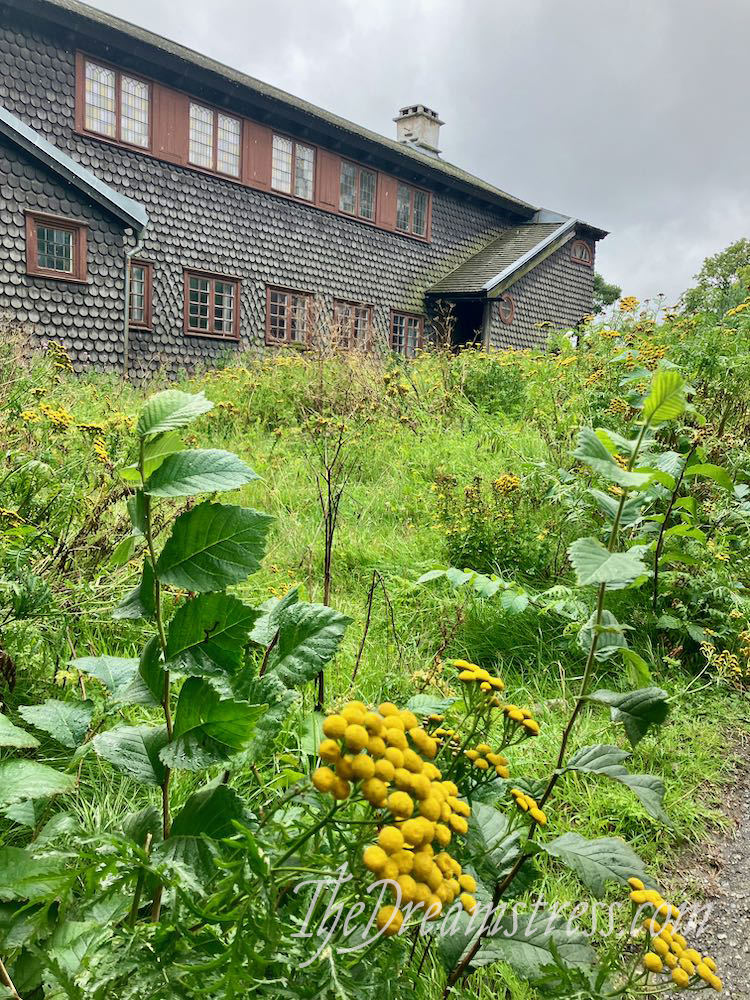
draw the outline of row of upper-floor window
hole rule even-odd
[[[79,55],[79,66],[84,80],[77,99],[82,103],[78,119],[86,133],[150,153],[154,152],[153,83],[85,56]],[[237,180],[242,180],[243,131],[250,123],[246,120],[188,98],[179,110],[188,120],[182,124],[187,132],[187,165]],[[317,147],[269,129],[272,138],[270,145],[270,190],[305,202],[316,203]],[[374,224],[378,222],[378,172],[348,159],[336,157],[338,173],[337,211]],[[427,190],[390,178],[395,185],[395,204],[391,213],[393,225],[384,227],[424,239],[429,237],[431,197]],[[181,131],[179,122],[170,122],[170,128]]]
[[[369,350],[373,336],[373,305],[334,298],[332,324],[325,323],[313,293],[268,285],[266,289],[265,318],[265,339],[268,344],[306,345],[323,332],[329,341],[344,349]],[[84,283],[88,280],[87,228],[84,223],[32,212],[26,214],[27,271],[30,275]],[[186,267],[183,272],[183,329],[186,334],[238,341],[240,335],[239,310],[241,278]],[[128,311],[130,326],[150,331],[153,321],[153,262],[135,259],[130,262]],[[424,319],[421,315],[392,311],[390,321],[390,347],[397,353],[411,358],[423,344]]]

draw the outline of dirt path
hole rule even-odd
[[[750,1000],[750,735],[739,733],[739,741],[731,749],[737,759],[734,782],[728,786],[725,810],[732,826],[711,840],[683,852],[668,880],[674,900],[681,900],[688,893],[712,905],[712,912],[700,937],[694,940],[695,948],[715,958],[724,982],[723,996],[732,1000]]]

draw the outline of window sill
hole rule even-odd
[[[239,344],[240,339],[239,335],[231,335],[215,334],[202,331],[198,331],[186,329],[183,332],[186,337],[215,340],[235,344]]]
[[[60,272],[39,270],[27,270],[26,274],[28,277],[65,282],[71,284],[87,285],[89,282],[88,277],[81,277],[77,275],[71,275]]]

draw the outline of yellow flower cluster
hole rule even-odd
[[[595,384],[599,381],[604,377],[604,369],[599,368],[594,370],[587,378],[584,383],[585,387],[589,387]]]
[[[50,420],[55,428],[63,430],[68,429],[74,422],[73,416],[63,407],[56,408],[46,403],[41,403],[39,409]]]
[[[481,743],[472,748],[468,748],[464,753],[466,757],[470,760],[475,768],[481,771],[489,772],[493,770],[497,776],[506,779],[509,777],[509,773],[508,760],[503,755],[493,751],[491,747],[485,743]]]
[[[600,336],[604,337],[608,339],[615,339],[621,336],[620,332],[616,330],[608,329],[603,329],[599,331]]]
[[[493,482],[493,488],[498,495],[506,496],[516,491],[520,486],[520,478],[511,474],[504,474]]]
[[[39,422],[39,414],[34,410],[23,410],[20,414],[21,420],[25,423],[35,423]]]
[[[614,397],[610,402],[608,408],[608,412],[613,413],[611,414],[626,416],[630,411],[630,405],[623,399],[619,397]]]
[[[441,770],[432,762],[439,748],[436,739],[420,726],[415,714],[385,701],[373,712],[358,700],[347,703],[340,713],[329,716],[322,725],[325,737],[318,748],[320,759],[329,765],[318,768],[311,779],[318,790],[342,801],[352,795],[352,785],[357,785],[364,799],[377,809],[388,810],[392,821],[380,829],[376,843],[364,849],[363,864],[381,879],[391,879],[399,885],[402,903],[424,903],[433,920],[464,890],[467,899],[461,898],[463,907],[470,913],[476,904],[467,887],[474,880],[464,875],[459,864],[446,850],[454,835],[466,835],[471,807],[459,797],[458,787],[451,781],[443,779]],[[404,916],[386,906],[378,915],[379,926],[388,926],[385,934],[397,934]]]
[[[619,306],[620,311],[627,313],[631,313],[635,312],[639,305],[639,301],[635,296],[629,295],[630,296],[625,296],[620,299]]]
[[[105,439],[98,434],[93,443],[93,450],[99,461],[107,465],[111,460],[107,451]]]
[[[50,341],[47,346],[47,354],[53,362],[54,368],[67,373],[73,373],[74,369],[70,358],[62,344],[55,341]]]
[[[76,427],[80,430],[92,433],[99,436],[105,429],[103,423],[91,421],[93,422],[78,422]]]
[[[506,721],[506,725],[515,725],[524,731],[524,735],[538,735],[540,731],[540,724],[533,718],[532,714],[529,710],[520,708],[514,704],[505,704],[502,709]]]
[[[750,298],[737,306],[727,311],[726,317],[732,317],[740,314],[746,310],[750,309]]]
[[[668,973],[679,989],[686,989],[691,985],[700,986],[704,984],[717,992],[722,990],[722,981],[718,976],[716,963],[709,957],[702,956],[697,950],[688,947],[688,943],[669,920],[679,920],[680,911],[664,900],[658,890],[647,890],[642,880],[633,876],[628,881],[631,888],[630,899],[638,906],[648,904],[654,906],[654,916],[643,921],[643,926],[651,935],[650,949],[643,958],[643,965],[646,970],[655,974]],[[660,918],[664,920],[663,924],[658,922]]]
[[[646,367],[653,367],[666,355],[666,348],[663,346],[658,346],[646,341],[640,341],[637,346],[638,354],[638,358]]]
[[[461,659],[455,659],[449,662],[459,670],[459,680],[467,684],[476,684],[483,693],[488,694],[497,691],[504,691],[505,683],[499,677],[491,675],[488,671],[477,665]]]
[[[531,796],[514,787],[510,792],[514,800],[516,805],[522,812],[527,813],[540,825],[543,826],[547,824],[547,816],[539,807],[537,801]]]

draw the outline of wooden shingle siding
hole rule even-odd
[[[211,108],[211,104],[153,80],[139,77],[150,86],[150,143],[148,148],[137,148],[141,155],[150,156],[197,171],[221,176],[244,186],[272,192],[279,197],[294,198],[294,192],[288,193],[273,189],[271,182],[272,152],[274,129],[237,114],[229,106],[221,112],[236,118],[241,122],[241,172],[239,178],[189,162],[190,102]],[[308,203],[326,211],[340,214],[339,195],[342,156],[304,139],[298,140],[314,150],[315,168],[313,199]],[[118,71],[117,66],[88,53],[77,50],[75,57],[75,130],[88,138],[120,146],[126,145],[114,138],[93,133],[85,128],[85,69],[87,60]],[[396,232],[396,196],[398,181],[386,173],[373,171],[377,175],[375,217],[372,221],[359,217],[359,222]],[[426,242],[431,241],[432,194],[428,190],[426,230],[424,236],[399,230],[399,235]]]

